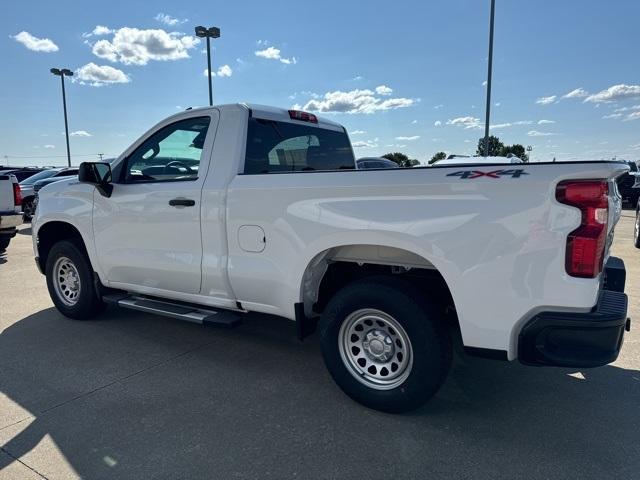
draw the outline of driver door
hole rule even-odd
[[[94,212],[93,217],[95,244],[100,266],[110,285],[152,295],[156,290],[195,294],[200,293],[201,277],[202,248],[200,214],[201,190],[209,165],[211,149],[218,119],[217,112],[204,116],[196,116],[163,126],[145,139],[129,154],[117,168],[111,197],[107,198],[96,192],[94,196]]]

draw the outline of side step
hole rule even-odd
[[[172,301],[154,299],[142,296],[123,294],[111,294],[103,296],[103,300],[108,303],[115,304],[122,307],[149,313],[161,315],[204,325],[226,328],[233,328],[239,326],[242,322],[238,315],[230,311],[210,309]]]

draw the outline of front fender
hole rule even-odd
[[[95,187],[89,184],[81,183],[76,180],[53,183],[42,189],[38,195],[38,204],[35,215],[32,220],[32,240],[35,257],[39,256],[38,245],[39,233],[44,226],[52,222],[61,222],[73,226],[80,234],[92,265],[102,281],[104,281],[103,275],[99,268],[95,246],[92,223],[93,207],[93,199],[95,192]]]

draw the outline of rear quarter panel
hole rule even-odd
[[[294,318],[293,304],[300,301],[302,276],[310,261],[321,252],[332,247],[357,244],[386,246],[404,249],[423,257],[441,272],[452,293],[465,345],[507,351],[510,359],[515,358],[515,339],[521,323],[537,311],[545,309],[587,311],[595,304],[600,279],[580,279],[567,276],[564,265],[566,235],[580,223],[580,212],[555,201],[555,185],[561,180],[579,178],[608,178],[621,168],[618,164],[583,163],[578,164],[539,164],[484,166],[459,166],[370,171],[324,172],[237,176],[229,186],[227,204],[229,260],[229,273],[233,290],[240,301],[254,309]],[[242,225],[258,225],[265,231],[266,245],[263,252],[244,252],[238,244],[238,231]],[[464,178],[450,174],[468,170],[490,171],[516,168],[525,170],[522,176]]]

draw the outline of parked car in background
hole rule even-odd
[[[8,246],[11,240],[17,233],[16,227],[22,223],[21,204],[20,188],[17,180],[14,175],[4,175],[0,174],[0,251],[4,251]]]
[[[399,165],[395,162],[386,158],[382,157],[364,157],[356,160],[356,169],[386,169],[399,168]]]
[[[472,164],[476,165],[487,164],[520,164],[524,163],[522,159],[514,155],[510,154],[506,156],[487,156],[489,157],[478,156],[450,155],[445,159],[439,160],[430,165],[432,166],[458,165],[467,164]]]
[[[40,172],[44,171],[44,168],[32,167],[23,167],[21,168],[13,168],[4,170],[0,170],[0,175],[11,174],[15,176],[18,182],[21,182]]]
[[[100,313],[106,302],[202,324],[230,327],[239,324],[240,313],[251,311],[281,316],[296,322],[300,339],[312,333],[318,320],[320,343],[326,366],[338,385],[355,400],[374,409],[400,413],[420,406],[440,388],[450,367],[454,340],[460,339],[467,353],[532,364],[578,368],[604,365],[616,360],[628,325],[623,262],[608,255],[621,209],[614,180],[629,168],[623,163],[609,161],[491,165],[482,156],[466,160],[470,165],[358,171],[345,127],[307,112],[254,105],[236,104],[189,110],[164,119],[135,142],[113,163],[83,162],[78,179],[59,181],[42,189],[31,231],[37,266],[45,274],[50,295],[58,310],[69,318],[88,319]]]
[[[59,167],[44,170],[20,182],[20,187],[22,199],[23,219],[25,221],[30,221],[35,211],[35,187],[38,183],[38,188],[42,188],[43,184],[39,183],[44,180],[52,180],[49,183],[78,174],[78,167],[64,168]]]
[[[621,176],[617,180],[617,186],[622,200],[628,202],[630,205],[635,206],[640,198],[640,170],[636,162],[627,162],[630,169],[627,173]]]

